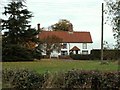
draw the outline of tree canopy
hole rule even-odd
[[[117,43],[116,46],[117,49],[120,49],[120,1],[118,0],[105,0],[107,8],[108,19],[110,20],[113,27],[113,30],[114,34],[113,35],[116,40]]]
[[[4,7],[5,11],[4,10],[3,15],[7,16],[7,17],[6,21],[5,19],[3,20],[2,18],[2,30],[4,33],[4,35],[3,36],[7,39],[4,39],[4,41],[7,45],[9,43],[13,44],[17,44],[21,45],[19,44],[23,45],[27,40],[28,42],[28,38],[31,41],[33,41],[33,38],[35,38],[34,36],[38,34],[39,32],[34,29],[31,29],[30,25],[31,26],[30,24],[29,26],[30,21],[28,20],[32,17],[33,17],[31,12],[27,10],[27,9],[23,2],[21,1],[23,0],[20,0],[16,1],[12,1],[6,6],[8,7]]]
[[[59,23],[55,23],[54,25],[51,25],[51,29],[54,31],[73,31],[73,26],[71,22],[65,19],[61,19],[57,22]]]
[[[32,17],[33,17],[31,12],[27,10],[27,7],[24,2],[26,1],[23,0],[12,0],[5,8],[4,6],[5,11],[4,9],[3,15],[7,16],[6,19],[2,19],[2,30],[4,33],[2,36],[2,43],[3,51],[2,49],[3,54],[2,52],[3,58],[5,60],[13,60],[13,58],[19,60],[17,59],[24,60],[31,60],[33,59],[32,55],[33,56],[32,52],[33,52],[31,48],[35,47],[35,44],[39,42],[38,38],[36,36],[39,32],[41,30],[37,30],[33,28],[31,28],[30,21],[29,19]],[[9,49],[9,53],[8,51]],[[17,51],[19,52],[16,52]]]

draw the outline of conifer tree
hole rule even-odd
[[[5,12],[4,10],[3,15],[7,16],[7,18],[6,19],[2,19],[2,30],[4,33],[2,36],[2,48],[3,48],[2,50],[3,60],[31,60],[36,57],[31,53],[36,49],[32,49],[31,50],[31,46],[35,47],[35,43],[36,45],[39,41],[37,37],[36,36],[39,32],[41,30],[37,30],[33,28],[32,29],[30,24],[29,26],[30,20],[28,20],[32,17],[33,17],[31,12],[27,10],[27,9],[26,5],[23,4],[25,4],[24,0],[12,0],[5,8],[4,6]]]

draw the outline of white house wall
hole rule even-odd
[[[67,51],[69,56],[70,53],[69,52],[70,48],[71,49],[75,46],[76,46],[81,50],[77,53],[79,54],[83,54],[82,53],[83,50],[88,50],[88,54],[90,54],[90,52],[92,49],[92,43],[87,43],[87,49],[83,49],[83,46],[82,45],[83,43],[67,43],[67,49],[61,49],[61,51]],[[60,54],[61,56],[61,53]]]
[[[67,49],[61,49],[61,51],[67,51],[68,55],[71,53],[69,52],[71,48],[72,49],[75,45],[76,46],[81,50],[77,52],[79,53],[77,54],[82,54],[82,52],[83,50],[87,50],[89,55],[90,53],[90,52],[92,49],[92,43],[87,43],[87,49],[83,49],[83,46],[82,45],[83,43],[67,43]],[[62,54],[60,53],[62,52],[59,53],[55,51],[54,50],[51,54],[51,57],[57,57]],[[42,55],[47,55],[44,53],[42,53]]]
[[[75,46],[76,46],[81,50],[77,53],[79,54],[83,54],[82,53],[83,50],[88,50],[88,54],[90,54],[90,52],[92,49],[92,44],[91,43],[87,43],[87,49],[83,49],[83,46],[82,45],[83,43],[68,43],[68,46],[70,46],[70,49],[68,51],[74,47]]]

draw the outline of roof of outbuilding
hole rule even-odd
[[[55,35],[53,36],[58,36],[56,37],[61,38],[63,43],[92,43],[92,40],[90,32],[77,32],[73,31],[75,32],[60,31],[43,31],[39,34],[39,38],[42,39],[43,39],[49,36],[49,37]]]
[[[70,51],[74,51],[79,50],[77,51],[81,50],[76,46],[75,46],[71,49],[70,50]]]

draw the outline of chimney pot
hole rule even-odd
[[[40,24],[38,22],[37,27],[38,25],[38,30],[40,30]]]

